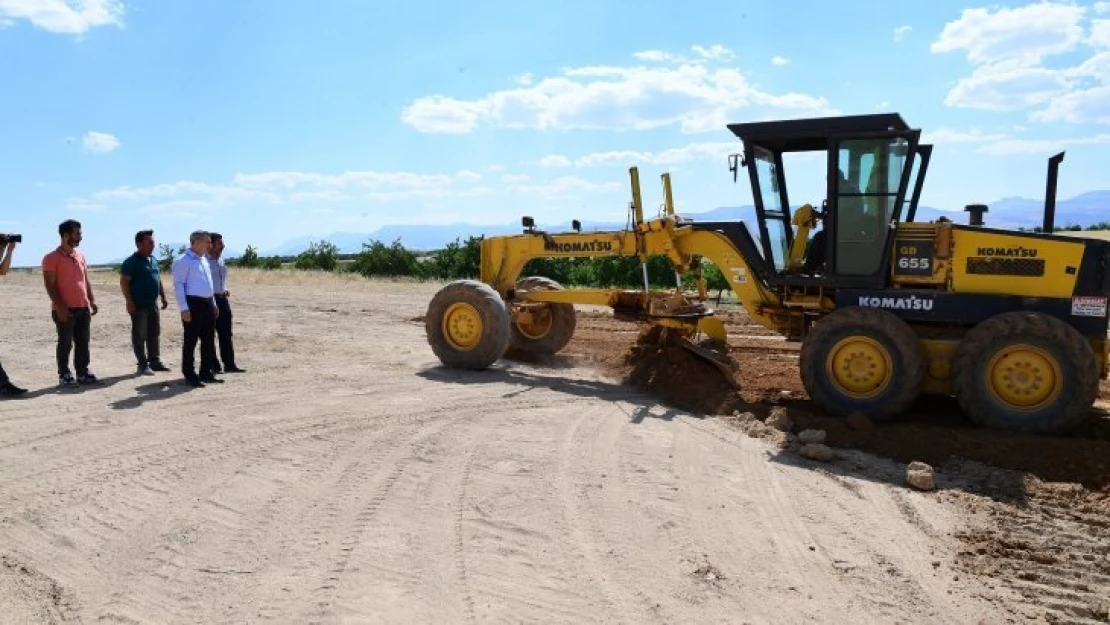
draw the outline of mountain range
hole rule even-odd
[[[304,236],[288,240],[270,249],[258,251],[260,256],[293,256],[305,250],[312,243],[326,240],[336,245],[341,255],[360,252],[364,244],[377,240],[387,245],[398,239],[407,249],[424,251],[438,249],[458,238],[464,240],[470,236],[489,236],[520,233],[523,228],[520,224],[480,225],[460,223],[438,225],[387,225],[369,233],[347,232],[334,232],[325,236]],[[989,204],[984,220],[987,227],[1032,229],[1042,225],[1044,201],[1018,197],[1008,197]],[[1073,224],[1084,226],[1110,220],[1110,190],[1088,192],[1065,200],[1057,199],[1055,223],[1058,228]],[[721,207],[699,213],[679,213],[698,222],[744,220],[754,224],[755,207],[749,206]],[[966,223],[969,215],[961,209],[949,210],[920,206],[914,221],[927,222],[944,216],[958,223]],[[582,220],[582,231],[623,229],[628,224],[612,222],[593,222]],[[537,223],[535,227],[553,232],[569,231],[572,225],[569,221],[561,223]],[[229,249],[225,256],[232,259],[242,252],[231,253]]]

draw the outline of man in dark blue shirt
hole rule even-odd
[[[161,279],[159,265],[153,255],[155,245],[152,229],[136,232],[135,241],[137,251],[124,261],[121,267],[120,287],[126,301],[126,307],[132,321],[132,345],[137,362],[137,373],[144,375],[154,375],[154,371],[170,371],[160,360],[160,314],[156,303],[160,297],[162,310],[168,306]]]

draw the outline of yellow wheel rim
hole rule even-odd
[[[553,315],[549,306],[543,306],[530,309],[529,313],[530,318],[526,321],[518,321],[516,325],[519,331],[525,336],[530,339],[537,340],[548,334],[553,324]]]
[[[1018,410],[1031,411],[1036,410],[1055,400],[1063,389],[1063,376],[1059,364],[1053,356],[1041,348],[1025,344],[1018,344],[1006,347],[995,354],[988,363],[986,372],[988,376],[990,390],[998,400]]]
[[[461,351],[467,351],[474,348],[480,341],[483,330],[482,318],[479,312],[473,305],[461,302],[450,305],[443,316],[442,326],[443,334],[449,344],[454,348]]]
[[[888,387],[893,371],[892,359],[884,346],[876,340],[865,336],[854,336],[839,340],[829,352],[826,362],[826,368],[830,378],[842,393],[857,399],[866,399],[879,395]]]

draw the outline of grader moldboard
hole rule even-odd
[[[1076,426],[1089,412],[1108,373],[1108,295],[1110,291],[1110,242],[984,227],[985,205],[969,204],[970,222],[963,226],[943,217],[931,222],[914,221],[933,146],[919,143],[920,133],[895,113],[728,124],[743,150],[729,158],[734,180],[745,168],[752,188],[758,231],[758,243],[743,221],[698,222],[675,214],[668,173],[663,175],[664,209],[657,218],[644,219],[637,169],[630,168],[632,226],[620,231],[583,233],[576,220],[572,232],[550,233],[537,230],[531,218],[523,218],[524,233],[482,240],[480,281],[461,280],[445,286],[430,302],[425,321],[430,348],[446,366],[484,370],[510,349],[544,356],[565,348],[575,329],[574,303],[610,306],[616,317],[677,332],[693,350],[718,363],[717,352],[703,346],[726,339],[724,325],[706,305],[708,297],[700,269],[703,258],[719,268],[751,319],[792,341],[800,341],[800,375],[811,401],[829,414],[844,416],[858,411],[877,419],[893,419],[923,394],[954,396],[967,417],[980,426],[1037,433],[1062,433]],[[644,264],[644,289],[565,289],[545,277],[518,277],[532,258],[634,255]],[[791,211],[782,155],[799,152],[825,152],[828,190],[819,210],[807,203]],[[678,276],[693,271],[698,293],[650,290],[645,261],[656,254],[670,259]],[[1053,233],[1056,181],[1062,153],[1050,158],[1043,232]],[[693,337],[703,334],[712,340],[695,343]]]

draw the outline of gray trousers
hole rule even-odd
[[[152,365],[160,362],[160,316],[156,302],[148,305],[137,305],[135,312],[131,314],[132,325],[131,332],[131,341],[137,364],[141,366],[146,365]]]

